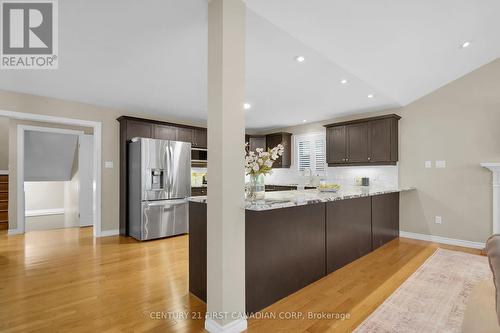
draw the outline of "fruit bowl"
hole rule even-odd
[[[337,184],[331,183],[320,183],[320,185],[318,188],[320,192],[333,192],[333,193],[337,192],[340,188],[341,186]]]

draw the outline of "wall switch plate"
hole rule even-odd
[[[446,168],[446,161],[442,160],[438,160],[440,161],[435,161],[435,167],[438,168]]]
[[[435,216],[435,223],[438,224],[442,224],[442,217],[440,216]]]
[[[111,169],[115,166],[114,165],[113,161],[105,161],[105,168]]]
[[[432,161],[425,161],[425,165],[424,163],[425,168],[432,168]]]

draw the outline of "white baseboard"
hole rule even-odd
[[[475,242],[464,240],[449,238],[444,237],[425,234],[415,233],[410,232],[400,231],[400,237],[402,237],[439,243],[445,244],[465,247],[479,249],[485,249],[485,243],[479,242]]]
[[[205,318],[205,328],[208,332],[213,333],[239,333],[245,331],[247,328],[247,319],[239,319],[231,322],[223,326],[218,323],[211,318]]]
[[[22,230],[18,229],[8,229],[8,235],[12,235],[23,234]]]
[[[8,175],[9,173],[9,171],[7,170],[0,170],[0,175]]]
[[[105,237],[119,235],[119,229],[115,229],[111,230],[105,230],[101,231],[99,236],[97,237]]]
[[[27,217],[41,216],[56,215],[60,215],[65,214],[65,209],[63,208],[56,208],[52,209],[48,209],[32,210],[26,210],[25,215]]]

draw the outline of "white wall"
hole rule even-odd
[[[25,220],[25,224],[26,231],[39,230],[45,230],[57,228],[77,227],[79,224],[78,177],[77,172],[70,181],[38,182],[25,182],[25,205],[27,215],[35,214],[32,216],[26,216]],[[51,213],[47,216],[47,211],[53,211],[60,210],[57,214]]]
[[[64,190],[65,182],[59,181],[52,182],[25,182],[25,209],[27,215],[25,218],[25,231],[56,229],[64,227]],[[63,211],[61,213],[46,215],[48,211],[53,211],[55,210]],[[27,216],[32,214],[37,214],[33,216]]]
[[[42,215],[30,216],[26,216],[25,221],[25,231],[54,229],[56,228],[75,227],[79,226],[79,188],[78,165],[78,153],[76,153],[71,171],[71,181],[25,182],[25,208],[28,215],[33,213]],[[57,214],[43,215],[47,210],[59,210],[63,212]]]
[[[64,209],[64,186],[65,182],[59,181],[54,181],[52,182],[25,182],[25,207],[26,211],[51,209]]]

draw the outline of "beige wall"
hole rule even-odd
[[[402,186],[415,186],[417,190],[401,194],[400,222],[402,231],[419,233],[472,241],[483,242],[492,232],[492,214],[491,173],[478,165],[482,162],[500,162],[500,131],[498,127],[500,123],[500,58],[491,63],[402,108],[381,111],[372,113],[341,117],[325,121],[298,126],[278,129],[296,134],[323,131],[323,124],[384,114],[395,113],[402,116],[399,127],[400,140],[399,145],[399,181]],[[436,160],[445,160],[447,165],[446,169],[424,168],[424,162],[430,160],[434,164]],[[434,224],[435,216],[442,216],[443,224]]]
[[[114,230],[119,228],[118,212],[119,202],[119,124],[116,119],[122,115],[141,116],[134,113],[69,101],[4,91],[0,91],[0,110],[30,113],[102,122],[102,164],[106,161],[113,161],[115,166],[112,170],[102,167],[102,230]],[[10,193],[9,197],[14,199],[9,204],[9,228],[15,228],[17,225],[15,221],[15,182],[13,180],[9,187]],[[204,124],[193,122],[186,122],[174,117],[146,117],[148,118],[199,126]],[[16,166],[14,157],[16,153],[11,150],[9,154],[11,179],[15,179],[13,172]],[[16,140],[13,131],[9,131],[9,140]]]
[[[4,117],[0,117],[0,170],[8,170],[8,165],[9,157],[8,159],[9,147],[9,119]]]
[[[492,232],[492,214],[491,173],[478,164],[482,162],[500,162],[500,132],[498,128],[500,121],[500,59],[497,60],[463,77],[401,109],[400,136],[400,182],[404,185],[415,185],[419,191],[403,194],[401,201],[401,230],[473,241],[484,241]],[[444,169],[424,169],[425,160],[445,160],[448,166]],[[443,218],[443,224],[434,224],[434,218],[437,214]]]

